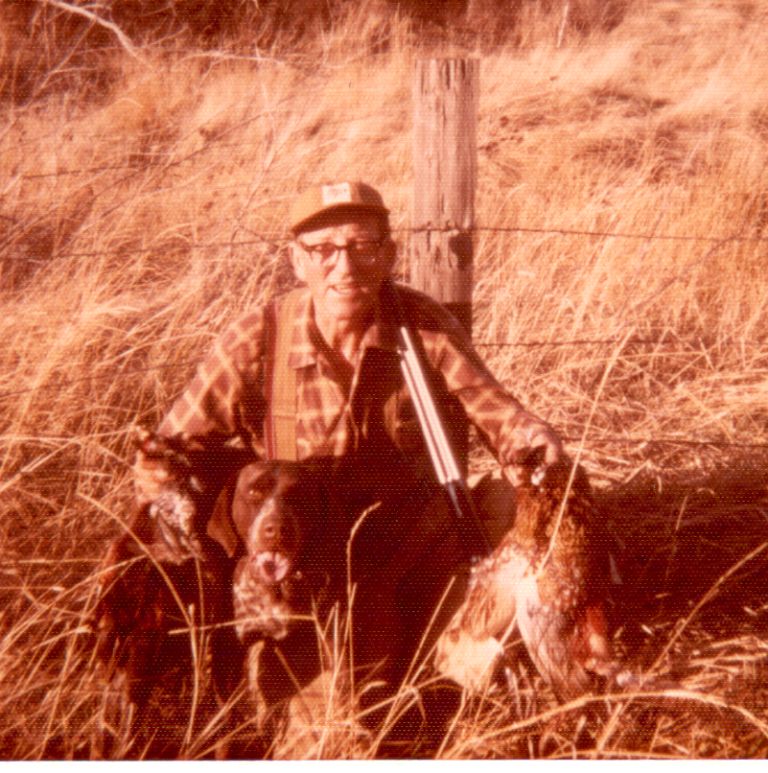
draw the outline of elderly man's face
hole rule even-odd
[[[375,304],[381,283],[390,274],[395,258],[395,247],[389,238],[383,239],[378,217],[364,214],[337,216],[323,227],[300,233],[292,245],[292,261],[297,278],[307,284],[313,299],[316,317],[333,322],[363,320]]]

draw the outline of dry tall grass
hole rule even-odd
[[[405,17],[380,4],[361,4],[300,45],[247,49],[247,35],[227,47],[179,50],[175,42],[143,46],[137,60],[110,39],[113,50],[83,59],[76,39],[46,40],[48,64],[21,85],[23,63],[39,62],[39,42],[8,24],[1,30],[4,112],[0,124],[0,288],[1,553],[0,748],[3,757],[21,759],[141,755],[91,662],[85,620],[92,605],[98,563],[130,500],[128,429],[135,420],[153,425],[188,379],[195,362],[229,318],[291,282],[284,260],[283,219],[289,198],[310,181],[356,176],[376,183],[391,204],[407,271],[407,228],[411,180],[409,83],[413,60],[422,54],[483,54],[479,139],[478,233],[475,339],[496,373],[523,401],[557,426],[603,487],[601,497],[623,583],[612,600],[617,643],[635,669],[675,678],[679,690],[590,698],[558,708],[522,654],[515,692],[467,701],[440,749],[440,757],[764,757],[768,753],[767,556],[768,322],[766,243],[768,236],[768,6],[760,0],[687,4],[645,0],[623,6],[619,24],[588,24],[590,3],[530,2],[508,45],[491,46],[456,27],[425,43]],[[303,754],[370,757],[376,743],[349,730],[353,711],[343,691],[314,727],[320,740]],[[191,702],[184,697],[164,721],[178,731],[175,755],[202,756],[214,741],[215,710],[197,711],[197,730],[189,734]],[[491,466],[479,449],[472,458],[476,472]],[[578,9],[578,24],[563,13],[566,4]],[[108,721],[113,745],[98,742]]]

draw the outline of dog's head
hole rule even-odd
[[[256,561],[261,579],[268,584],[278,583],[285,579],[295,566],[305,533],[312,527],[311,515],[318,510],[311,500],[317,495],[315,482],[303,467],[297,463],[274,462],[255,462],[244,467],[238,475],[232,502],[232,517],[237,531],[244,543],[247,555]]]
[[[235,603],[238,619],[238,631],[242,639],[246,634],[265,635],[280,639],[287,634],[293,617],[309,614],[311,600],[328,585],[327,575],[320,570],[314,558],[302,560],[316,551],[304,549],[313,541],[322,540],[328,512],[328,485],[322,468],[310,463],[282,462],[254,462],[244,467],[238,475],[231,494],[231,519],[246,554],[239,562],[235,580]]]

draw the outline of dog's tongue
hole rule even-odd
[[[287,575],[290,568],[290,560],[280,552],[264,551],[255,556],[255,561],[261,576],[266,583],[273,584],[282,581]]]

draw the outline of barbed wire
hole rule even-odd
[[[160,246],[56,253],[48,260],[69,257],[83,258],[143,254],[161,250],[176,249],[199,250],[266,245],[279,248],[292,238],[283,232],[250,232],[253,238],[205,242],[177,242]],[[649,240],[678,240],[708,242],[766,242],[768,237],[748,237],[737,235],[722,237],[699,235],[657,234],[584,230],[555,227],[537,228],[521,226],[479,226],[468,229],[475,232],[522,233],[549,234],[584,237],[623,238]],[[768,443],[754,443],[692,438],[597,436],[585,438],[591,442],[642,445],[673,445],[689,447],[745,448],[756,449],[768,448]],[[484,348],[519,347],[523,348],[546,347],[573,347],[615,345],[622,341],[617,338],[585,338],[566,340],[492,341],[477,340],[473,345]],[[0,393],[0,401],[31,393],[93,381],[114,380],[115,372],[102,375],[97,374]],[[701,338],[685,339],[678,337],[642,338],[629,339],[626,344],[655,346],[688,344],[700,347],[703,342]],[[191,361],[122,370],[120,376],[186,367],[195,364]],[[428,231],[457,231],[452,228],[422,228],[400,227],[392,231],[403,234]],[[763,342],[741,341],[728,344],[735,347],[764,347]],[[29,257],[8,256],[4,260],[22,260],[44,263],[44,259]],[[564,437],[567,442],[581,441],[581,437]]]
[[[204,140],[205,145],[180,157],[171,149],[136,150],[129,155],[137,160],[142,158],[150,162],[141,168],[137,163],[110,164],[64,169],[40,173],[23,173],[18,175],[19,180],[32,180],[99,173],[105,171],[133,170],[150,172],[159,167],[164,170],[168,167],[177,166],[208,152],[222,149],[256,147],[263,145],[264,140],[229,142],[221,142],[228,135],[233,134],[235,130],[264,117],[291,113],[289,108],[269,108],[235,123],[216,126],[213,120],[214,129],[203,123],[196,127],[187,137],[198,133]],[[391,113],[376,111],[357,116],[322,121],[323,127],[346,125],[361,121],[394,117]],[[133,135],[139,143],[156,141],[160,138],[155,131],[147,131]],[[112,138],[125,140],[125,135],[117,133],[84,135],[84,138]],[[290,101],[289,97],[281,102]]]
[[[391,228],[393,234],[431,233],[528,233],[571,236],[632,239],[654,241],[665,240],[670,241],[760,243],[768,242],[768,236],[748,236],[740,234],[716,235],[692,234],[673,234],[579,229],[556,226],[545,226],[537,227],[517,225],[503,226],[478,225],[462,230],[453,227],[423,226],[419,227],[403,226]],[[190,249],[203,249],[213,246],[235,246],[253,244],[254,240],[230,240],[213,242],[189,242],[185,245]],[[255,240],[288,242],[293,237],[285,231],[251,232]],[[50,256],[54,258],[86,255],[92,253],[61,252]],[[93,254],[124,254],[126,250],[114,249],[112,250],[101,250]],[[136,248],[137,253],[148,251],[152,248]],[[110,167],[114,169],[131,169],[135,167]],[[237,183],[225,188],[240,187]],[[4,217],[11,220],[6,214]]]
[[[85,174],[94,174],[106,171],[120,171],[131,170],[136,173],[159,170],[164,171],[168,168],[179,165],[191,159],[194,155],[202,153],[206,148],[201,148],[181,158],[174,158],[172,153],[160,152],[151,150],[143,151],[138,151],[132,154],[137,160],[143,158],[153,160],[166,159],[163,163],[148,167],[141,167],[137,162],[114,165],[103,165],[71,169],[66,169],[43,173],[27,173],[19,175],[19,180],[33,180]],[[244,145],[256,145],[261,143],[226,143],[216,146],[220,148],[242,147]],[[230,187],[243,187],[241,183]],[[222,188],[216,187],[211,190],[218,190]]]
[[[117,248],[102,250],[65,252],[57,253],[46,260],[29,256],[8,256],[0,258],[0,262],[5,261],[32,261],[43,264],[51,260],[68,258],[107,257],[119,257],[180,249],[194,251],[217,248],[229,248],[262,244],[278,247],[289,242],[290,238],[282,234],[275,233],[274,235],[262,234],[250,239],[206,242],[184,242],[180,239],[172,243],[153,247],[135,247]]]
[[[564,442],[575,443],[588,442],[594,444],[603,443],[607,444],[646,445],[667,445],[697,448],[704,447],[752,449],[768,449],[768,443],[759,443],[740,441],[725,441],[694,438],[618,436],[600,435],[575,436],[565,435],[560,437]]]
[[[558,234],[568,236],[578,236],[634,239],[652,241],[658,240],[702,242],[768,242],[768,237],[758,236],[729,235],[719,236],[692,234],[662,234],[631,232],[621,232],[574,229],[558,227],[540,227],[510,226],[506,227],[490,226],[478,226],[469,230],[481,232],[492,232],[501,233],[514,232],[544,234]],[[409,229],[416,232],[439,229]]]
[[[473,341],[473,346],[487,348],[506,348],[510,347],[529,348],[560,347],[601,346],[624,344],[628,346],[634,345],[639,346],[686,345],[690,348],[688,353],[701,354],[699,347],[707,343],[702,337],[682,337],[675,334],[675,338],[631,338],[627,339],[617,338],[545,340],[511,341]],[[713,346],[719,345],[731,348],[740,347],[752,349],[764,347],[768,353],[768,342],[754,341],[729,341],[712,342]]]
[[[602,435],[574,435],[566,434],[561,436],[564,442],[576,443],[587,442],[597,445],[604,444],[635,445],[639,446],[660,445],[700,448],[707,447],[726,449],[768,449],[768,443],[737,440],[729,441],[704,438],[678,437],[649,437]],[[93,381],[115,380],[116,374],[111,372],[107,374],[95,374],[22,389],[8,391],[0,393],[0,401],[45,390],[56,389]],[[155,365],[126,369],[119,373],[119,377],[194,366],[198,361],[189,360],[169,364]],[[546,345],[552,342],[518,342],[511,345],[541,344]],[[572,345],[580,345],[582,341],[568,342]],[[602,339],[606,343],[613,339]]]
[[[71,258],[121,256],[144,254],[156,251],[181,248],[191,251],[196,251],[217,248],[232,248],[265,244],[275,247],[283,246],[291,241],[292,237],[284,231],[251,232],[251,238],[239,240],[226,240],[206,242],[182,241],[155,246],[114,248],[86,251],[64,251],[55,253],[48,257],[8,255],[0,258],[3,261],[37,262],[42,263],[52,260]],[[489,226],[479,225],[463,232],[526,233],[587,237],[636,239],[650,241],[661,241],[665,240],[710,243],[768,243],[768,237],[737,235],[716,236],[696,234],[660,234],[570,229],[561,227],[499,226]],[[392,229],[393,233],[400,234],[431,232],[443,232],[454,233],[457,229],[449,228],[400,227]]]
[[[79,168],[81,169],[72,169],[58,170],[54,172],[45,173],[25,174],[20,175],[18,179],[25,180],[30,180],[85,174],[90,174],[108,171],[136,169],[136,164],[122,164],[118,165],[107,165]]]
[[[706,343],[700,336],[687,338],[676,335],[674,337],[662,336],[655,338],[595,338],[556,340],[488,341],[478,340],[472,342],[474,347],[491,348],[527,348],[604,346],[622,344],[626,346],[636,345],[641,346],[677,346],[686,345],[690,347],[684,354],[701,356],[700,347]],[[48,389],[65,387],[94,380],[114,380],[115,372],[102,375],[95,374],[52,382],[35,387],[23,388],[0,393],[0,400]],[[120,376],[192,366],[198,363],[191,360],[127,369],[120,372]],[[768,342],[752,341],[725,341],[718,344],[734,348],[768,349]]]

